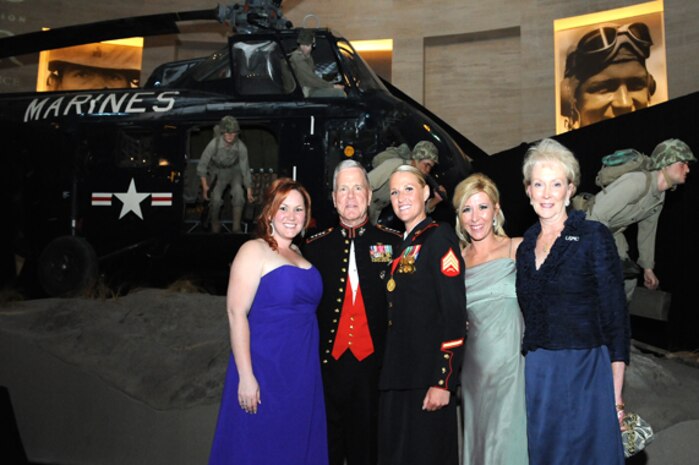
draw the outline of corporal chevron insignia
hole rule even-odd
[[[460,273],[460,263],[457,257],[451,247],[448,252],[441,258],[441,271],[445,276],[450,277],[457,277]]]

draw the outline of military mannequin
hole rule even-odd
[[[241,221],[245,200],[242,186],[245,186],[248,203],[253,203],[252,179],[249,166],[248,153],[245,145],[238,137],[240,130],[239,124],[233,116],[224,116],[219,123],[220,135],[215,135],[204,150],[197,167],[197,174],[200,178],[204,200],[209,200],[210,184],[214,183],[210,206],[211,232],[220,233],[220,213],[223,203],[223,193],[229,185],[232,204],[232,229],[235,234],[241,232]]]
[[[289,60],[292,68],[301,86],[306,97],[345,97],[344,86],[326,81],[315,74],[315,65],[311,53],[315,44],[315,37],[312,31],[308,29],[302,29],[297,40],[298,48],[289,55]]]
[[[399,166],[405,164],[411,164],[420,170],[425,176],[429,175],[433,167],[439,162],[438,151],[437,147],[430,141],[420,141],[414,147],[408,161],[403,155],[396,157],[387,159],[378,164],[374,168],[368,175],[372,190],[372,200],[369,209],[369,216],[372,224],[376,224],[383,209],[390,203],[389,190],[389,179],[394,170]],[[443,200],[441,196],[436,192],[432,192],[433,196],[427,201],[427,212],[430,213],[434,210],[437,204]],[[375,159],[384,152],[373,158]]]
[[[628,244],[623,232],[632,224],[637,224],[638,230],[637,242],[638,250],[638,264],[642,270],[644,286],[652,290],[658,287],[659,281],[654,272],[655,241],[658,222],[665,201],[665,191],[674,190],[677,186],[685,183],[689,168],[688,163],[697,161],[689,146],[679,139],[669,139],[658,144],[651,154],[651,173],[638,171],[630,172],[623,175],[596,195],[592,208],[588,215],[588,219],[596,220],[605,224],[613,234],[620,257],[624,261],[630,260],[628,254]],[[637,283],[636,279],[625,279],[625,288],[628,302],[630,301]],[[647,189],[646,176],[650,176],[650,185]]]

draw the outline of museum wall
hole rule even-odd
[[[489,154],[555,133],[555,98],[553,20],[641,3],[629,0],[464,0],[424,1],[354,0],[350,2],[323,0],[284,0],[286,15],[297,25],[329,27],[351,40],[394,38],[391,75],[393,83],[451,124]],[[30,31],[46,26],[54,27],[127,16],[215,7],[214,2],[201,0],[143,1],[125,0],[117,3],[81,0],[0,0],[0,35]],[[699,90],[699,3],[695,0],[664,0],[664,10],[669,98],[676,97]],[[224,41],[226,32],[221,26],[193,24],[185,27],[196,34],[166,38],[146,38],[143,59],[143,77],[163,61],[202,55],[215,50]],[[12,91],[25,79],[32,79],[32,70],[25,71],[25,76],[11,76],[5,63],[0,70],[0,92]]]

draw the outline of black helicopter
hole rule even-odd
[[[430,140],[438,146],[441,160],[433,175],[449,190],[471,170],[470,159],[486,155],[453,129],[375,75],[347,40],[326,29],[315,29],[314,61],[326,80],[343,84],[346,98],[306,98],[287,61],[300,31],[281,15],[281,1],[249,0],[243,3],[203,10],[128,18],[37,32],[0,39],[0,59],[44,50],[125,37],[178,33],[178,21],[206,20],[228,23],[233,31],[225,48],[207,57],[162,64],[139,88],[0,94],[0,132],[3,143],[3,198],[7,203],[2,239],[5,268],[13,267],[17,256],[24,260],[22,275],[31,281],[36,275],[44,293],[51,295],[75,294],[94,283],[100,268],[117,268],[125,278],[138,270],[130,258],[145,252],[150,256],[165,256],[182,267],[224,270],[247,235],[234,234],[212,235],[206,232],[203,217],[205,210],[195,173],[199,155],[213,135],[216,123],[225,115],[234,115],[241,124],[241,137],[248,147],[257,195],[274,176],[293,176],[306,186],[314,199],[313,220],[319,229],[335,222],[331,200],[332,172],[339,161],[351,156],[369,168],[373,155],[390,145]],[[252,227],[256,205],[249,205],[244,217]]]

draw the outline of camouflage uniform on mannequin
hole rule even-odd
[[[650,173],[638,171],[630,172],[623,175],[596,195],[592,209],[587,218],[598,221],[606,225],[613,234],[620,257],[623,261],[630,260],[628,253],[629,247],[623,232],[632,224],[637,224],[638,265],[643,269],[644,285],[650,289],[656,289],[660,283],[653,270],[654,266],[655,245],[658,222],[665,201],[665,191],[675,189],[677,185],[684,184],[689,168],[688,163],[697,161],[687,144],[678,139],[669,139],[657,145],[652,153],[651,158],[652,164]],[[637,279],[626,279],[625,284],[627,300],[630,301],[637,283]],[[649,175],[651,183],[648,188],[646,179]]]
[[[197,167],[197,173],[200,177],[204,199],[209,200],[210,185],[215,183],[211,195],[211,205],[210,209],[211,229],[213,233],[220,233],[220,221],[219,217],[223,202],[223,193],[229,185],[232,203],[233,233],[242,232],[240,223],[245,202],[242,186],[246,187],[247,201],[253,203],[252,178],[250,172],[247,149],[244,143],[238,138],[240,127],[236,119],[231,116],[226,116],[221,119],[219,126],[221,134],[214,137],[205,148]]]
[[[376,224],[383,209],[390,204],[389,187],[389,179],[394,170],[399,166],[405,164],[411,164],[428,176],[433,166],[439,162],[438,151],[437,147],[430,141],[420,141],[414,146],[410,160],[407,160],[402,157],[390,158],[382,162],[371,171],[368,175],[372,190],[372,200],[369,209],[369,216],[372,224]],[[427,202],[427,212],[430,213],[435,209],[436,204],[443,199],[437,194]],[[381,155],[381,152],[374,159]]]

